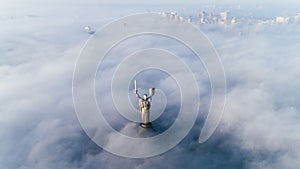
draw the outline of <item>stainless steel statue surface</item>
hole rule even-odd
[[[137,84],[136,79],[134,82],[135,92],[136,96],[138,99],[140,110],[142,117],[142,123],[140,125],[141,127],[146,128],[151,127],[150,116],[151,99],[155,92],[155,88],[149,88],[149,98],[145,93],[142,98],[138,93]]]

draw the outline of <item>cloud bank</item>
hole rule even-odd
[[[237,36],[224,32],[223,28],[219,27],[213,31],[203,28],[217,49],[224,65],[228,86],[228,92],[225,112],[221,122],[215,134],[205,144],[198,144],[198,138],[207,112],[210,99],[210,84],[205,70],[187,57],[186,61],[194,66],[201,93],[201,104],[198,118],[195,125],[185,139],[176,147],[165,153],[151,158],[139,159],[132,159],[115,156],[103,150],[90,140],[81,128],[73,107],[71,91],[73,70],[77,55],[88,36],[83,32],[84,20],[87,16],[93,25],[104,24],[105,17],[93,20],[92,14],[86,15],[84,11],[90,11],[96,15],[94,6],[86,9],[77,15],[75,8],[61,11],[57,14],[50,14],[39,11],[27,12],[16,14],[7,13],[0,21],[4,25],[1,29],[2,35],[0,69],[0,168],[17,168],[21,169],[38,168],[141,168],[263,168],[299,168],[300,148],[300,107],[298,102],[300,95],[298,88],[300,84],[299,75],[299,25],[279,25],[263,27],[262,31],[247,35]],[[106,115],[107,120],[121,132],[133,136],[138,136],[140,131],[138,124],[110,115]],[[158,73],[160,78],[160,87],[173,97],[179,96],[170,89],[177,90],[173,80],[166,76]],[[167,40],[161,40],[157,45],[187,56],[192,56],[185,49]],[[116,53],[134,45],[140,48],[155,45],[151,42],[139,45],[145,39],[136,39],[120,46]],[[163,124],[158,131],[165,129],[169,124],[164,122],[171,120],[167,113],[176,111],[177,107],[169,106],[159,119],[158,124]],[[256,31],[255,26],[249,27],[249,31]],[[103,12],[109,16],[116,16],[119,14],[110,14]],[[149,76],[156,72],[148,72]],[[33,12],[36,17],[30,17]],[[118,125],[121,119],[122,125]]]

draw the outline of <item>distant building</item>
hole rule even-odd
[[[208,19],[208,23],[211,23],[209,24],[214,23],[215,23],[217,19],[214,15],[213,12],[211,12],[208,14],[208,18],[206,19]]]
[[[184,20],[185,19],[181,16],[180,15],[179,19],[182,23]]]
[[[174,12],[170,12],[171,15],[177,15],[177,12],[173,11]]]
[[[300,22],[300,13],[298,13],[294,18],[294,22],[296,23]]]
[[[223,11],[225,12],[221,12],[220,15],[220,22],[225,23],[227,22],[229,12],[227,11]]]
[[[177,17],[177,12],[170,12],[169,15],[171,19],[176,19]]]
[[[290,20],[290,17],[284,17],[278,16],[277,18],[276,16],[275,22],[281,24],[288,24]]]
[[[236,24],[237,22],[237,20],[234,16],[231,21],[231,24]]]
[[[85,26],[84,28],[85,32],[89,33],[90,34],[94,34],[96,32],[92,30],[90,26]]]
[[[192,22],[192,19],[190,15],[187,19],[187,22],[190,23]]]
[[[167,17],[167,13],[165,12],[161,12],[161,15],[165,17],[166,15]]]
[[[207,12],[203,11],[199,14],[200,19],[200,23],[204,24],[205,22],[206,24],[206,13]]]

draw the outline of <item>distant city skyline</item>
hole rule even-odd
[[[122,4],[134,3],[139,4],[170,4],[170,5],[175,3],[178,4],[213,4],[217,5],[236,4],[242,4],[240,5],[247,4],[254,4],[252,5],[259,4],[277,4],[286,5],[299,3],[299,1],[295,0],[287,0],[283,1],[279,0],[266,0],[262,2],[263,1],[255,0],[250,1],[248,0],[230,0],[226,1],[214,0],[203,0],[199,1],[189,0],[184,1],[180,0],[165,1],[155,0],[150,1],[130,0],[123,1],[121,0],[100,0],[102,1],[94,0],[89,0],[87,1],[72,1],[72,4],[78,4],[76,3],[84,4],[95,3],[100,4],[98,3],[109,4],[117,4],[115,3]],[[53,0],[49,1],[29,0],[28,1],[22,0],[9,0],[11,1],[5,0],[7,1],[2,1],[1,0],[0,5],[8,5],[16,3],[20,4],[24,3],[28,4],[33,3],[43,4],[46,3],[53,3],[68,4],[71,2],[67,0]]]

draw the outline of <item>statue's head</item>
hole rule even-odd
[[[147,94],[144,94],[143,97],[145,99],[147,99]]]

